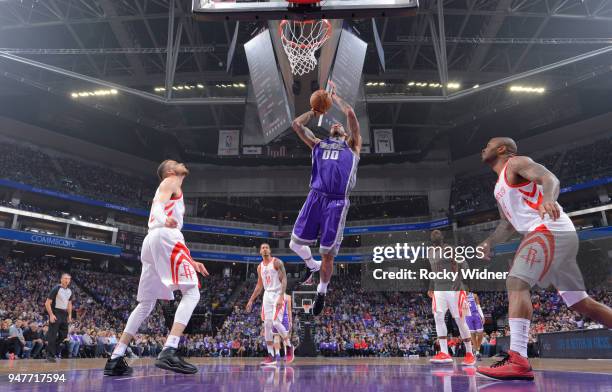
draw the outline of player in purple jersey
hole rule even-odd
[[[319,114],[311,110],[294,119],[292,126],[302,141],[312,149],[312,170],[309,194],[298,216],[293,229],[290,248],[302,258],[312,273],[320,270],[320,280],[317,290],[317,295],[313,308],[313,315],[319,315],[325,304],[325,296],[333,271],[333,262],[342,241],[345,222],[350,203],[348,197],[356,181],[356,174],[362,142],[359,123],[353,108],[331,90],[334,103],[338,105],[347,117],[348,131],[338,122],[331,127],[329,137],[324,140],[318,139],[306,125]],[[314,245],[319,237],[322,261],[313,260],[309,246]]]
[[[483,336],[484,315],[478,298],[477,294],[473,293],[468,293],[467,298],[468,303],[470,312],[470,315],[466,317],[466,322],[469,328],[474,346],[475,354],[478,359],[480,359],[480,348]]]
[[[292,299],[290,295],[284,293],[284,303],[282,311],[282,318],[281,323],[285,328],[286,331],[288,331],[288,337],[289,341],[291,340],[292,326]],[[280,363],[280,347],[284,344],[283,339],[279,331],[274,326],[272,330],[274,337],[274,350],[275,356],[277,363]],[[288,356],[287,353],[287,346],[285,346],[285,353],[286,357],[285,362],[287,364],[293,362],[294,358],[293,351],[290,351]],[[293,350],[292,348],[289,350]]]

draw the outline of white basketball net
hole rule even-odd
[[[303,75],[308,73],[315,69],[317,65],[317,60],[315,56],[316,51],[323,46],[326,41],[330,38],[332,29],[330,21],[324,19],[319,20],[313,20],[301,21],[285,20],[281,21],[280,28],[281,41],[290,63],[293,75]]]

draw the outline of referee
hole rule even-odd
[[[45,307],[49,317],[49,327],[47,337],[48,342],[47,349],[47,362],[56,362],[56,357],[58,345],[67,338],[68,330],[68,323],[72,322],[72,292],[68,287],[72,277],[67,273],[62,273],[60,284],[55,286],[51,291],[48,296],[45,303]]]

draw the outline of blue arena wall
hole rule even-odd
[[[92,242],[57,236],[9,229],[0,228],[0,240],[13,241],[29,244],[85,252],[105,255],[115,257],[119,257],[122,251],[121,247],[100,243]]]

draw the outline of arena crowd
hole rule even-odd
[[[53,283],[49,278],[58,275],[57,271],[69,271],[73,279],[70,287],[74,293],[74,317],[67,340],[61,343],[60,352],[63,357],[106,357],[112,352],[135,301],[138,279],[136,274],[119,274],[82,269],[62,259],[7,256],[0,259],[0,359],[41,358],[46,354],[48,319],[43,304]],[[316,319],[315,343],[320,354],[327,356],[424,356],[433,354],[436,349],[436,339],[431,312],[431,302],[424,293],[375,293],[363,291],[358,273],[336,275],[329,291],[328,304],[322,316]],[[207,308],[211,313],[221,306],[229,307],[229,313],[217,329],[212,328],[205,334],[186,335],[181,342],[182,351],[188,356],[264,356],[266,351],[261,329],[260,308],[258,303],[249,314],[243,309],[256,282],[212,275],[204,281],[200,306]],[[538,291],[533,294],[534,313],[530,343],[535,343],[539,333],[598,328],[602,326],[571,312],[555,292]],[[507,298],[505,293],[480,293],[481,304],[487,318],[491,320],[482,350],[486,356],[495,353],[495,338],[509,333],[503,321],[507,315]],[[162,313],[161,301],[130,346],[132,356],[156,356],[161,349],[167,332]],[[612,295],[607,290],[590,292],[599,301],[612,306]],[[301,316],[296,312],[294,316],[294,342],[299,340],[296,326]],[[455,338],[456,342],[451,344],[457,355],[462,354],[462,344]]]

